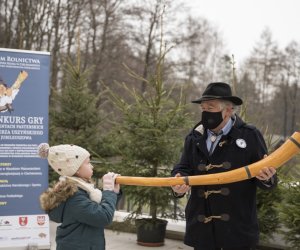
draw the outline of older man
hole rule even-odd
[[[263,158],[267,152],[266,144],[259,130],[253,126],[247,124],[235,114],[235,108],[243,103],[239,97],[233,96],[229,84],[220,82],[209,83],[201,98],[192,102],[199,104],[202,114],[202,119],[186,137],[183,151],[180,161],[172,171],[172,176],[184,176],[212,174],[228,171],[253,163]],[[255,178],[230,184],[203,186],[195,186],[191,188],[191,194],[186,209],[186,231],[184,243],[198,250],[213,250],[217,249],[228,250],[239,250],[254,249],[258,242],[259,234],[256,206],[256,188],[271,189],[277,184],[276,169],[266,166]],[[178,185],[172,187],[175,196],[182,197],[190,189],[189,185]]]

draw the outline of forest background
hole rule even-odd
[[[188,14],[183,1],[139,0],[75,0],[71,1],[65,0],[13,0],[0,2],[0,47],[51,52],[50,132],[49,137],[50,144],[61,143],[74,143],[88,148],[100,161],[112,163],[120,159],[119,150],[115,143],[121,130],[114,128],[123,122],[122,110],[116,109],[111,99],[111,93],[128,103],[132,101],[132,92],[124,91],[124,86],[143,96],[151,91],[145,79],[152,79],[157,69],[157,61],[161,54],[161,44],[168,52],[163,60],[162,76],[165,88],[172,91],[169,97],[175,102],[183,95],[186,104],[185,109],[187,122],[183,122],[182,130],[178,130],[178,137],[182,144],[185,136],[193,124],[200,120],[199,108],[190,101],[200,96],[207,83],[215,81],[223,81],[231,84],[236,95],[245,101],[240,113],[246,121],[256,125],[264,134],[271,152],[281,139],[285,139],[295,131],[299,131],[300,119],[299,113],[300,109],[300,41],[291,41],[282,49],[278,47],[270,29],[265,29],[249,54],[237,67],[233,55],[228,54],[220,31],[206,19]],[[283,172],[284,178],[299,180],[300,174],[299,159],[294,159]],[[299,210],[296,205],[289,213],[297,214],[295,230],[299,232]],[[277,224],[277,220],[275,224],[266,229],[266,233],[272,232]],[[268,225],[275,217],[269,217]],[[174,159],[169,167],[176,163]],[[265,206],[265,215],[269,212]],[[280,208],[276,213],[276,219],[279,212]]]
[[[91,68],[89,79],[89,87],[93,93],[100,93],[105,83],[118,90],[115,82],[126,82],[142,92],[146,91],[146,86],[140,81],[131,79],[123,65],[126,65],[146,79],[153,66],[159,52],[161,12],[165,5],[163,35],[168,48],[172,47],[166,58],[164,75],[168,82],[175,83],[179,86],[183,86],[187,102],[199,96],[204,86],[213,81],[223,81],[232,83],[232,55],[226,53],[226,49],[220,32],[204,18],[189,15],[184,6],[184,1],[134,0],[101,0],[97,1],[85,0],[68,1],[64,0],[51,1],[47,0],[39,1],[31,0],[23,1],[14,0],[10,1],[0,1],[0,46],[6,48],[25,49],[51,52],[51,90],[58,90],[64,88],[63,73],[63,64],[66,58],[74,58],[78,46],[77,39],[79,35],[82,68]],[[270,132],[285,137],[294,132],[299,124],[299,87],[300,64],[299,60],[300,50],[299,41],[291,41],[283,49],[279,49],[276,42],[272,37],[272,32],[267,27],[262,33],[260,39],[253,45],[253,49],[236,70],[236,92],[247,104],[247,114],[250,120],[260,128],[268,128]],[[190,105],[191,111],[195,111],[194,121],[200,120],[196,105]],[[182,11],[186,11],[186,15],[182,15]],[[99,104],[104,102],[104,96]]]

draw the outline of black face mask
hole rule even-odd
[[[222,115],[222,111],[218,112],[211,112],[203,111],[202,114],[202,123],[204,127],[204,128],[209,129],[213,129],[217,127],[222,123],[223,119]]]

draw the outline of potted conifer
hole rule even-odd
[[[187,127],[188,120],[182,93],[182,89],[166,84],[163,78],[163,65],[165,54],[160,53],[161,55],[158,59],[154,71],[148,79],[144,79],[131,70],[127,67],[128,72],[136,79],[144,81],[147,86],[146,92],[142,93],[134,89],[130,89],[124,84],[122,85],[124,90],[130,95],[129,101],[126,101],[112,91],[110,91],[113,102],[119,109],[122,115],[122,120],[117,128],[118,132],[115,140],[122,159],[120,166],[119,172],[124,176],[163,177],[169,177],[171,169],[179,157],[183,139],[183,129]],[[132,212],[129,218],[135,219],[137,230],[137,240],[139,245],[154,246],[159,246],[164,244],[164,240],[167,221],[160,219],[167,217],[171,201],[174,198],[169,187],[152,187],[122,186],[123,190],[132,208]],[[174,90],[178,91],[175,98]],[[147,214],[147,218],[140,218]]]

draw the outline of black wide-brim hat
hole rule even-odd
[[[203,101],[218,99],[231,101],[232,103],[236,105],[240,105],[243,103],[242,99],[236,96],[232,96],[232,91],[230,85],[226,83],[220,82],[213,82],[208,85],[200,98],[193,101],[191,102],[200,104]]]

